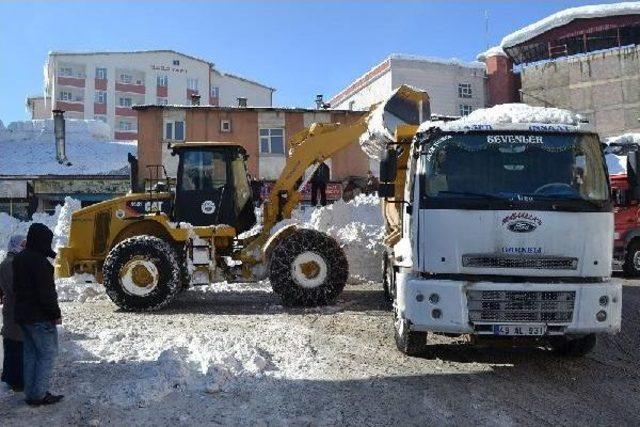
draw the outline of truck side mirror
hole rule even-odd
[[[627,178],[629,189],[629,201],[636,201],[640,199],[640,157],[637,151],[629,151],[627,155]]]
[[[397,150],[391,148],[384,151],[380,160],[380,179],[381,183],[392,183],[395,181],[397,173],[397,161],[398,155]]]

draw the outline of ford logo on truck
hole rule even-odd
[[[526,233],[534,231],[539,226],[542,224],[542,220],[536,216],[527,212],[514,212],[507,216],[502,219],[502,223],[509,231],[517,233]]]

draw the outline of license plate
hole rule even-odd
[[[493,330],[494,335],[509,336],[540,336],[545,334],[546,330],[546,325],[524,325],[494,325]]]

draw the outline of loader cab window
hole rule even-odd
[[[227,166],[224,154],[219,152],[203,151],[197,151],[188,151],[183,154],[183,163],[181,184],[184,191],[205,191],[215,189],[220,189],[226,185],[227,179]]]

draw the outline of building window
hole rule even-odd
[[[122,107],[131,107],[132,105],[132,98],[128,97],[120,97],[119,100],[119,106]]]
[[[168,98],[166,97],[157,97],[156,100],[156,104],[159,105],[168,105]]]
[[[136,129],[134,123],[128,121],[124,121],[120,120],[118,126],[119,130],[123,131],[127,131],[131,132],[132,131],[136,131]]]
[[[184,141],[185,130],[185,126],[184,121],[166,121],[165,124],[165,140],[180,141]]]
[[[458,85],[458,90],[459,98],[472,98],[472,89],[471,84],[466,83],[462,83]]]
[[[120,82],[128,84],[132,82],[133,80],[133,76],[129,74],[123,73],[121,74],[120,75]]]
[[[157,86],[160,87],[167,87],[168,85],[168,76],[166,75],[158,75],[157,78]]]
[[[211,97],[214,98],[219,98],[219,87],[217,86],[212,86],[211,89]]]
[[[73,96],[71,92],[69,91],[60,91],[60,92],[59,100],[66,101],[73,101]]]
[[[187,78],[187,85],[188,89],[195,91],[198,91],[198,79],[196,78]]]
[[[96,67],[96,74],[95,78],[98,79],[106,80],[107,78],[107,69],[98,67],[97,69]]]
[[[460,116],[466,116],[470,114],[473,110],[473,107],[469,105],[460,104],[459,107],[459,112]]]
[[[68,77],[72,77],[73,75],[73,71],[71,67],[60,67],[59,70],[59,74],[62,76]]]
[[[180,61],[178,60],[173,60],[173,64],[174,66],[178,66],[180,65]]]
[[[94,115],[94,119],[102,122],[107,123],[107,119],[106,115]]]
[[[99,90],[95,91],[95,103],[100,104],[106,104],[107,102],[107,92],[105,91],[104,91]]]
[[[263,128],[259,130],[260,140],[260,152],[263,154],[275,154],[284,155],[284,128]]]
[[[231,132],[231,120],[226,119],[222,119],[220,123],[220,131],[226,133]]]

